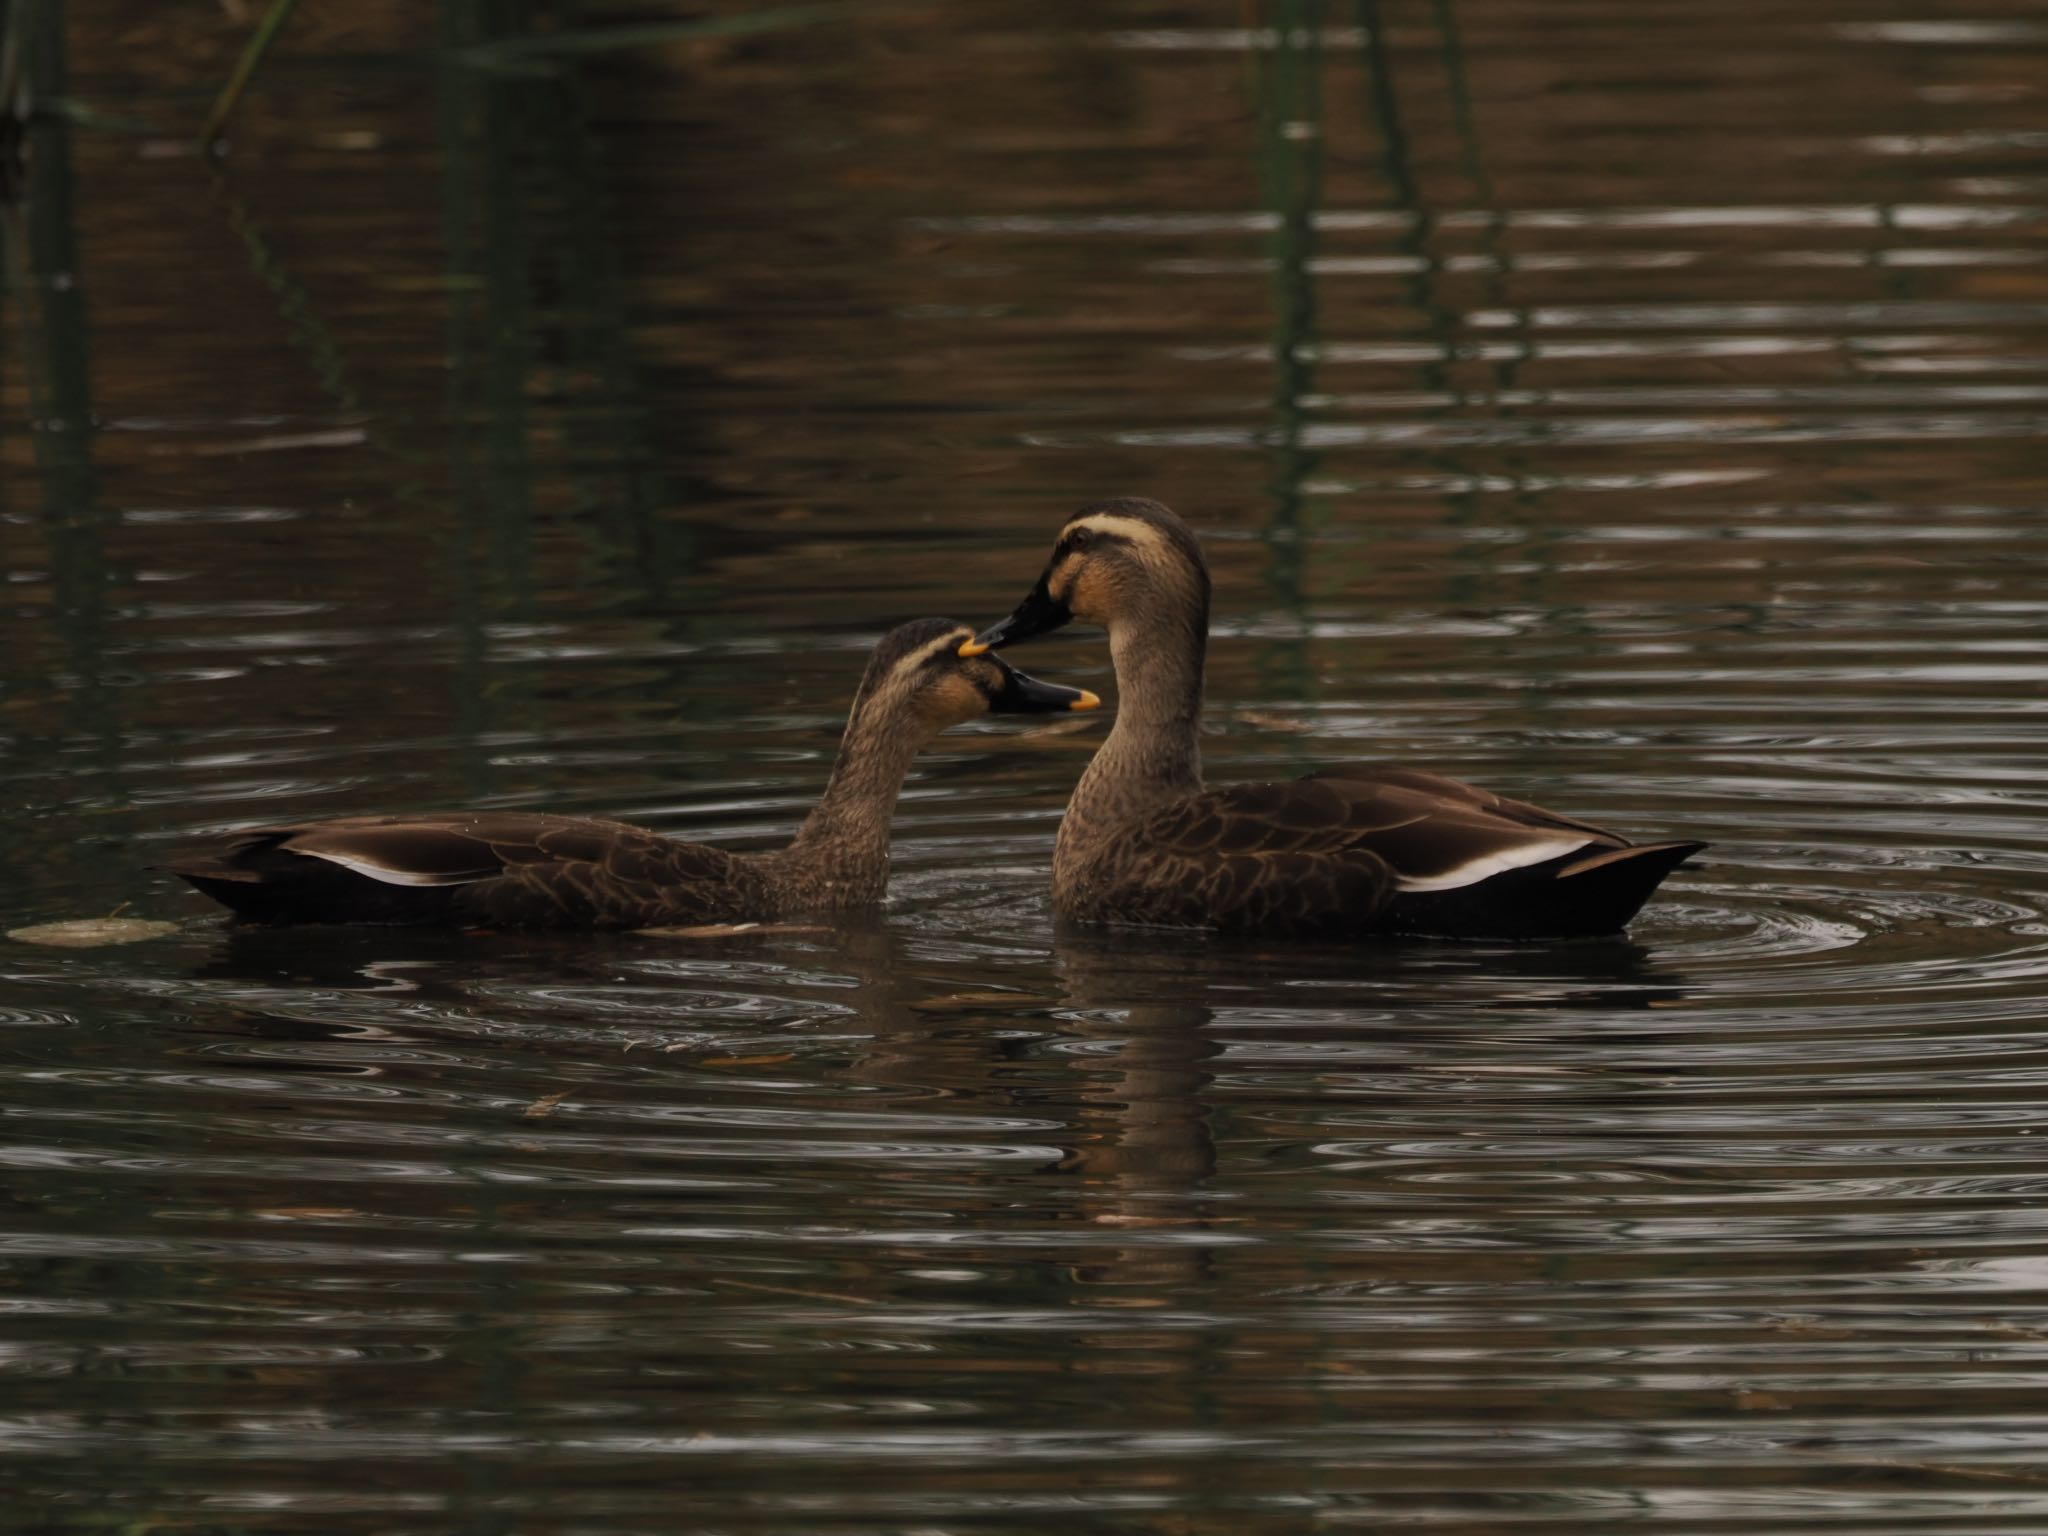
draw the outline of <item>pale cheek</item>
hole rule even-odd
[[[966,687],[950,687],[931,701],[925,714],[932,730],[942,730],[974,718],[986,712],[988,703],[978,690]]]
[[[1120,579],[1120,573],[1116,569],[1097,566],[1086,570],[1076,586],[1075,596],[1070,606],[1077,619],[1105,626],[1124,608],[1126,582]]]

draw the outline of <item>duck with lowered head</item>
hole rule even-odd
[[[615,930],[842,914],[879,904],[886,890],[892,812],[915,754],[941,731],[987,712],[1051,712],[1097,708],[1095,694],[1026,677],[992,655],[962,655],[973,631],[951,620],[927,619],[900,626],[879,641],[857,692],[827,789],[787,848],[742,854],[675,840],[626,823],[593,818],[496,811],[359,816],[253,829],[234,835],[217,856],[167,867],[248,923],[359,923],[523,929]]]
[[[1039,582],[1013,613],[962,648],[970,658],[1050,632],[1076,619],[1107,629],[1120,698],[1115,726],[1085,770],[1058,832],[1053,869],[1054,908],[1069,919],[1206,928],[1245,934],[1343,939],[1373,934],[1520,940],[1587,936],[1620,932],[1666,875],[1706,845],[1693,840],[1635,844],[1615,833],[1421,769],[1352,763],[1326,768],[1298,780],[1203,788],[1198,745],[1211,580],[1199,541],[1179,516],[1157,501],[1131,498],[1091,503],[1066,520]]]

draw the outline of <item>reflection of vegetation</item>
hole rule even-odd
[[[867,0],[822,0],[818,3],[768,7],[730,15],[601,27],[559,27],[542,33],[505,31],[496,36],[472,38],[455,57],[459,64],[472,68],[518,72],[544,72],[552,60],[591,56],[677,43],[743,36],[856,16],[871,17],[878,12],[900,8]],[[445,14],[469,10],[475,0],[444,0]]]
[[[663,489],[653,471],[654,431],[643,413],[602,189],[602,158],[593,141],[575,51],[554,46],[577,35],[569,0],[442,0],[444,67],[439,77],[448,295],[452,489],[482,567],[488,607],[501,616],[527,612],[533,599],[535,442],[561,444],[576,525],[609,570],[635,573],[657,594],[681,570],[687,551],[677,529],[656,521]],[[363,397],[336,334],[264,232],[251,202],[221,183],[224,213],[328,398],[392,458],[418,463],[418,449],[399,446],[404,427]],[[473,66],[518,55],[526,67],[506,75]],[[289,6],[281,3],[264,20],[271,34]],[[243,62],[251,71],[261,55],[253,43]]]
[[[246,200],[238,194],[225,176],[216,177],[215,191],[229,227],[247,250],[251,271],[271,294],[290,340],[303,351],[322,390],[346,418],[362,418],[364,405],[349,377],[348,365],[333,332],[315,307],[312,296],[283,263]]]
[[[19,194],[24,151],[23,130],[34,106],[26,59],[34,35],[47,25],[49,7],[38,0],[0,0],[0,200],[11,204]]]
[[[28,431],[42,496],[41,517],[51,602],[49,624],[63,655],[55,666],[26,646],[0,649],[0,654],[19,656],[5,681],[16,686],[32,681],[59,690],[68,707],[67,735],[93,743],[98,771],[109,780],[120,771],[121,730],[106,658],[108,571],[104,515],[98,506],[87,316],[79,262],[69,116],[45,108],[62,95],[65,78],[64,30],[56,7],[18,3],[7,11],[5,100],[26,174],[16,199],[0,210],[6,294],[15,314],[5,333],[12,337],[27,396]],[[106,797],[117,804],[124,796],[112,788]]]
[[[1510,253],[1505,240],[1506,222],[1485,163],[1454,0],[1432,0],[1458,153],[1475,203],[1484,216],[1481,267],[1486,306],[1514,318],[1513,328],[1489,333],[1488,346],[1509,349],[1492,364],[1492,387],[1501,394],[1518,387],[1521,367],[1535,355],[1527,313],[1514,299]],[[1552,550],[1555,542],[1534,493],[1517,476],[1513,493],[1491,492],[1492,517],[1518,517],[1532,534],[1523,551],[1531,601],[1543,602],[1553,568]],[[1492,581],[1492,565],[1478,545],[1471,545],[1461,586],[1470,589]],[[1480,494],[1476,489],[1454,492],[1449,501],[1459,522],[1478,519]],[[1462,454],[1448,460],[1451,472],[1462,477],[1476,479],[1478,473]]]
[[[500,27],[494,35],[474,36],[461,45],[454,62],[470,69],[547,75],[554,60],[658,46],[663,44],[747,35],[849,16],[857,10],[870,14],[879,7],[840,0],[766,8],[738,15],[605,27],[560,27],[536,34],[519,26],[524,8],[515,0],[513,5],[492,7]],[[216,145],[224,128],[296,7],[297,0],[272,0],[214,102],[199,136],[203,145]],[[477,15],[476,0],[443,0],[444,22],[458,26]],[[26,7],[41,9],[39,0],[21,0]]]
[[[1273,347],[1275,378],[1271,455],[1268,583],[1307,633],[1307,555],[1320,519],[1306,490],[1316,466],[1305,400],[1313,397],[1319,352],[1314,268],[1322,187],[1321,0],[1269,0],[1255,12],[1265,36],[1252,52],[1261,180],[1273,225],[1270,248],[1275,317]],[[1419,177],[1383,7],[1377,0],[1354,0],[1362,105],[1376,145],[1378,182],[1387,207],[1400,216],[1392,243],[1402,262],[1407,302],[1428,345],[1416,384],[1451,413],[1465,408],[1458,379],[1461,358],[1469,342],[1463,307],[1445,291],[1446,272],[1439,246],[1441,209]],[[1473,198],[1489,214],[1484,230],[1487,303],[1509,308],[1503,224],[1483,158],[1454,0],[1433,0],[1432,10],[1460,159]],[[1445,495],[1454,520],[1478,515],[1480,472],[1469,451],[1453,445],[1424,450],[1430,467],[1452,487]],[[1299,639],[1266,646],[1260,661],[1294,697],[1306,697],[1314,683]],[[1496,387],[1512,385],[1519,355],[1497,366]],[[1484,550],[1475,544],[1460,546],[1478,561]],[[1515,334],[1526,355],[1526,330]]]
[[[25,122],[17,119],[25,162],[34,169],[24,182],[22,199],[6,209],[0,232],[4,234],[6,286],[17,316],[12,328],[28,399],[31,438],[43,494],[43,511],[60,623],[96,629],[105,582],[95,507],[89,346],[76,234],[69,123],[62,115],[33,110],[33,104],[59,95],[64,77],[63,29],[45,7],[28,4],[8,13],[9,104],[29,109]],[[75,659],[85,634],[68,629],[66,639]],[[82,667],[80,684],[97,675],[97,664]]]
[[[1380,145],[1380,169],[1391,206],[1405,217],[1393,244],[1408,260],[1407,294],[1431,349],[1420,365],[1420,387],[1428,394],[1446,397],[1445,411],[1455,411],[1463,402],[1456,396],[1454,366],[1465,337],[1462,314],[1440,296],[1441,263],[1435,252],[1437,210],[1423,195],[1417,179],[1397,92],[1393,61],[1378,0],[1354,0],[1361,36],[1361,60],[1367,85],[1366,106]],[[1472,471],[1458,447],[1439,447],[1426,453],[1431,467],[1454,484],[1469,478]],[[1450,503],[1456,511],[1470,511],[1476,504],[1470,496],[1453,491]]]
[[[670,511],[673,493],[659,469],[656,431],[638,375],[610,211],[605,202],[603,153],[591,123],[581,57],[516,46],[574,35],[559,24],[571,8],[537,0],[510,6],[491,0],[443,0],[445,66],[438,77],[448,304],[448,462],[457,517],[459,602],[464,644],[456,707],[478,731],[493,725],[475,712],[507,706],[482,686],[488,624],[529,615],[537,598],[533,563],[549,513],[557,510],[589,550],[591,587],[626,579],[640,586],[649,608],[666,609],[690,565],[690,532]],[[537,504],[536,449],[552,449],[568,497],[559,510]],[[517,57],[529,64],[518,72],[471,68],[472,61]]]
[[[603,156],[589,119],[586,82],[572,61],[504,77],[452,65],[439,78],[444,214],[448,259],[451,449],[458,494],[472,523],[489,523],[485,567],[491,582],[509,595],[524,588],[534,517],[531,451],[537,442],[559,444],[573,522],[606,574],[632,574],[658,599],[687,567],[688,542],[679,524],[661,519],[670,492],[657,470],[655,426],[645,411],[604,189]],[[445,0],[443,40],[451,59],[464,60],[484,45],[509,44],[536,30],[557,37],[546,1],[514,8],[481,0]],[[546,409],[545,428],[530,424],[538,405]],[[483,466],[478,477],[462,473],[474,459]],[[518,550],[504,542],[513,529],[520,534]]]
[[[50,112],[61,100],[63,32],[62,7],[54,0],[0,0],[0,127],[4,127],[10,167],[16,166],[23,149],[23,131],[36,114]],[[10,177],[9,196],[18,189]]]
[[[1431,0],[1458,157],[1473,202],[1484,217],[1480,269],[1486,307],[1514,317],[1514,327],[1487,333],[1488,347],[1509,349],[1492,364],[1491,385],[1496,395],[1517,388],[1521,369],[1534,353],[1526,311],[1515,303],[1505,221],[1484,158],[1454,0]],[[1368,67],[1387,80],[1385,140],[1389,148],[1388,184],[1403,191],[1413,220],[1408,248],[1416,258],[1414,300],[1440,353],[1440,362],[1425,367],[1425,387],[1440,388],[1450,397],[1446,409],[1456,411],[1469,405],[1456,381],[1456,368],[1472,342],[1459,307],[1445,303],[1438,292],[1443,263],[1434,253],[1437,210],[1415,185],[1405,145],[1395,154],[1400,128],[1384,49],[1368,50]],[[1515,460],[1494,456],[1479,464],[1468,450],[1453,446],[1433,454],[1432,463],[1455,487],[1444,494],[1451,523],[1469,525],[1484,520],[1518,520],[1529,534],[1521,553],[1528,601],[1547,603],[1556,540],[1534,491],[1523,482]],[[1496,564],[1484,542],[1455,542],[1445,591],[1447,600],[1461,604],[1496,586]],[[1359,0],[1361,17],[1377,13],[1377,0]],[[1513,482],[1513,490],[1500,489],[1503,479]]]
[[[586,569],[569,577],[580,590],[629,583],[665,611],[690,564],[690,543],[656,459],[662,437],[644,404],[605,189],[606,158],[587,109],[589,60],[625,38],[578,27],[578,0],[443,0],[438,76],[447,260],[436,279],[448,307],[449,432],[438,442],[379,391],[388,366],[352,325],[366,297],[298,260],[296,205],[266,202],[272,169],[261,161],[214,180],[214,202],[333,419],[365,433],[392,497],[420,506],[419,526],[446,530],[454,598],[447,615],[466,661],[454,683],[458,717],[475,731],[537,726],[484,668],[494,625],[532,620],[544,586],[541,551],[552,528],[584,541]],[[94,513],[88,337],[77,271],[67,133],[76,125],[121,126],[62,99],[62,9],[51,0],[17,0],[1,9],[0,104],[21,164],[32,166],[4,230],[7,285],[18,314],[7,332],[27,382],[58,618],[76,675],[89,686],[104,668],[105,557]],[[278,0],[269,5],[208,130],[211,134],[252,81],[293,6]],[[699,22],[657,30],[674,39],[822,18],[838,8],[800,5],[757,15],[741,27]]]
[[[1370,113],[1381,146],[1380,169],[1392,203],[1406,218],[1395,246],[1409,258],[1408,296],[1431,346],[1418,381],[1425,392],[1444,397],[1443,412],[1456,413],[1471,405],[1459,381],[1461,365],[1473,340],[1466,328],[1464,307],[1443,295],[1445,267],[1437,245],[1442,210],[1419,182],[1403,115],[1379,0],[1355,0]],[[1482,274],[1488,307],[1514,314],[1503,221],[1484,161],[1454,0],[1433,0],[1431,9],[1458,152],[1472,199],[1484,213]],[[1450,486],[1443,494],[1452,522],[1469,522],[1481,516],[1481,480],[1499,478],[1498,461],[1477,464],[1469,450],[1453,443],[1428,452],[1428,463]],[[1472,563],[1464,572],[1452,571],[1451,601],[1487,581],[1491,563],[1480,544],[1459,544],[1453,550]],[[1518,366],[1530,355],[1525,323],[1508,338],[1517,351],[1494,365],[1493,388],[1498,391],[1514,387]],[[1509,500],[1492,490],[1484,494],[1493,517],[1505,506],[1527,508],[1526,492]],[[1489,334],[1489,346],[1501,341]]]
[[[1380,169],[1391,205],[1405,217],[1394,245],[1410,258],[1408,293],[1438,351],[1422,365],[1422,387],[1435,393],[1451,388],[1449,364],[1457,346],[1460,317],[1436,292],[1441,267],[1432,249],[1436,217],[1434,207],[1424,200],[1415,175],[1411,148],[1401,112],[1386,31],[1378,0],[1355,0],[1361,35],[1361,52],[1367,88],[1365,104],[1380,144]]]
[[[1273,7],[1274,46],[1253,51],[1258,128],[1258,165],[1265,198],[1274,221],[1270,245],[1275,314],[1273,345],[1275,372],[1272,496],[1275,526],[1293,529],[1300,513],[1302,484],[1313,463],[1304,443],[1304,399],[1314,386],[1316,300],[1313,268],[1322,183],[1321,0],[1281,0]]]
[[[272,0],[268,10],[242,53],[230,78],[216,99],[200,134],[201,143],[210,146],[217,142],[228,118],[241,98],[260,63],[275,41],[298,0]]]
[[[1465,171],[1475,203],[1484,216],[1483,249],[1488,259],[1483,268],[1489,306],[1508,309],[1507,254],[1504,244],[1505,221],[1484,160],[1469,80],[1465,70],[1462,34],[1456,16],[1454,0],[1433,0],[1433,13],[1441,42],[1441,51],[1461,167]],[[1514,339],[1523,345],[1520,355],[1497,364],[1495,378],[1497,389],[1513,387],[1516,366],[1528,356],[1526,324],[1516,331]]]
[[[1269,245],[1275,315],[1273,334],[1274,389],[1266,579],[1275,596],[1297,618],[1296,634],[1262,649],[1260,666],[1275,675],[1273,685],[1290,696],[1303,697],[1313,679],[1304,648],[1307,630],[1305,578],[1310,529],[1304,526],[1304,486],[1315,465],[1314,453],[1306,443],[1307,399],[1314,389],[1317,355],[1314,259],[1322,191],[1323,122],[1320,80],[1322,0],[1277,0],[1268,11],[1273,46],[1252,50],[1260,180],[1273,224]]]

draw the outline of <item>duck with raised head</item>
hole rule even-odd
[[[1343,763],[1296,780],[1204,789],[1198,745],[1211,584],[1200,542],[1177,514],[1156,501],[1128,497],[1088,504],[1066,521],[1038,584],[1012,614],[962,648],[970,658],[1082,621],[1107,629],[1120,698],[1114,728],[1081,777],[1058,833],[1053,868],[1054,909],[1064,918],[1341,940],[1373,934],[1523,940],[1586,936],[1620,932],[1666,875],[1706,845],[1693,840],[1635,844],[1611,831],[1417,768]]]
[[[269,924],[358,923],[515,929],[617,930],[842,914],[879,904],[886,890],[892,812],[916,752],[941,731],[987,712],[1033,713],[1093,709],[1095,694],[1030,678],[990,655],[962,656],[973,631],[951,620],[929,618],[895,628],[877,644],[855,697],[828,786],[789,846],[772,852],[740,853],[675,840],[623,822],[537,813],[488,811],[364,816],[264,827],[236,834],[217,856],[167,867],[247,922]]]

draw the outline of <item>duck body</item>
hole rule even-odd
[[[1209,789],[1202,784],[1198,744],[1210,586],[1199,542],[1174,513],[1154,501],[1120,500],[1086,506],[1066,523],[1044,576],[1010,618],[982,633],[968,650],[1011,644],[1079,618],[1107,627],[1120,694],[1117,724],[1081,778],[1060,829],[1053,866],[1054,909],[1070,921],[1156,924],[1261,936],[1344,940],[1379,935],[1525,940],[1618,933],[1671,870],[1706,845],[1691,841],[1637,845],[1610,831],[1419,768],[1339,764],[1298,779]]]
[[[680,841],[619,821],[538,813],[485,811],[361,816],[258,828],[236,834],[215,854],[168,868],[249,924],[353,923],[466,928],[617,930],[842,914],[877,905],[886,893],[892,809],[918,749],[941,730],[985,712],[1032,713],[1096,707],[1095,695],[1029,678],[988,656],[970,660],[957,654],[971,632],[949,620],[922,620],[892,630],[877,646],[856,696],[827,790],[787,848],[748,854]]]
[[[1176,798],[1085,847],[1078,838],[1057,865],[1056,906],[1070,920],[1207,928],[1232,934],[1341,941],[1379,934],[1516,940],[1592,936],[1620,931],[1664,876],[1703,844],[1630,845],[1615,835],[1423,770],[1359,764],[1328,768],[1298,780],[1239,785]]]
[[[234,836],[216,858],[175,866],[174,872],[246,921],[271,924],[352,923],[523,929],[627,929],[776,918],[832,905],[807,883],[791,888],[775,878],[771,855],[747,855],[675,840],[623,822],[532,813],[459,813],[352,817],[250,830]],[[843,907],[870,903],[881,895],[867,881],[840,894]]]

